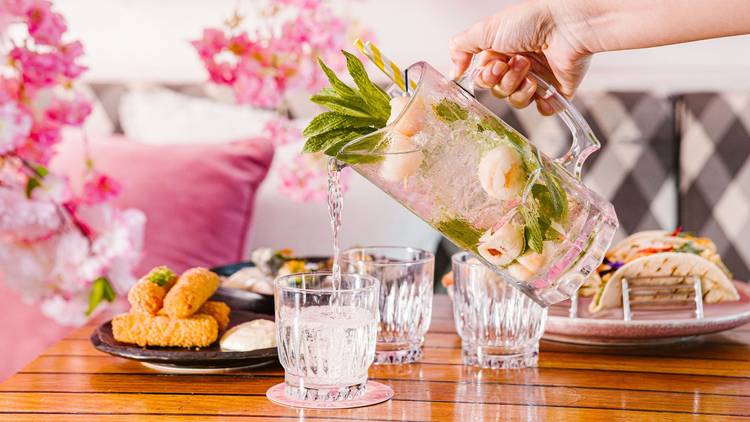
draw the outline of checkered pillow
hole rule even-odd
[[[580,94],[573,103],[583,115],[602,144],[602,149],[592,155],[584,167],[584,183],[614,204],[620,223],[618,239],[637,231],[658,228],[673,229],[677,224],[676,141],[672,98],[645,92],[593,92]],[[509,124],[523,133],[549,156],[560,156],[570,145],[569,131],[558,118],[542,117],[533,106],[523,110],[516,110],[508,106],[507,102],[498,100],[485,92],[479,95],[480,100]]]
[[[714,240],[724,261],[738,280],[750,280],[750,93],[699,93],[685,95],[680,98],[677,109],[681,136],[680,151],[680,193],[679,198],[680,220],[686,229],[695,231]]]

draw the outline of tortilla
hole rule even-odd
[[[674,278],[665,278],[653,279],[652,284],[659,285],[686,285],[685,276],[700,276],[704,303],[714,303],[739,300],[739,294],[729,278],[719,266],[698,255],[687,253],[664,252],[638,258],[624,265],[614,272],[604,287],[590,305],[591,312],[597,312],[604,309],[621,307],[622,302],[621,279],[626,278],[631,278],[643,276],[674,276]],[[676,292],[674,296],[679,297],[680,293]]]

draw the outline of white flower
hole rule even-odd
[[[60,324],[66,326],[80,326],[84,324],[88,318],[86,314],[88,307],[88,292],[82,292],[67,299],[59,295],[52,296],[41,302],[41,309],[43,314],[53,319]],[[98,307],[95,312],[102,309],[104,307]]]
[[[18,144],[28,137],[32,125],[31,117],[25,111],[18,107],[17,103],[11,101],[4,104],[0,105],[0,155],[13,150],[18,146]]]
[[[498,266],[503,266],[507,265],[517,258],[520,253],[523,246],[524,239],[521,227],[510,222],[493,232],[489,230],[483,234],[479,241],[478,250],[481,256],[491,263]]]
[[[68,178],[63,176],[59,176],[53,173],[49,173],[41,179],[41,184],[32,191],[32,199],[40,201],[49,201],[57,203],[63,203],[72,198],[72,192]]]
[[[380,169],[380,174],[383,179],[394,182],[405,180],[416,172],[423,161],[424,155],[417,145],[408,137],[394,131],[391,133],[389,145]]]
[[[482,158],[478,167],[478,176],[481,186],[490,197],[502,200],[508,200],[517,197],[521,194],[526,182],[526,175],[523,169],[521,160],[517,152],[510,147],[504,145],[500,145],[485,154]]]
[[[391,111],[387,124],[392,124],[399,117],[406,106],[412,101],[411,105],[404,115],[396,122],[393,128],[396,131],[406,136],[412,136],[422,129],[424,118],[424,103],[421,97],[398,96],[390,99]]]

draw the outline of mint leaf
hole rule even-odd
[[[175,278],[176,274],[172,270],[165,266],[161,266],[154,269],[148,274],[147,279],[151,282],[159,286],[163,286],[167,284]]]
[[[373,127],[377,124],[378,120],[367,118],[357,118],[334,112],[325,112],[315,117],[303,131],[303,136],[307,138],[314,137],[339,128],[356,128]]]
[[[321,68],[325,74],[330,84],[332,89],[338,94],[343,97],[353,97],[355,98],[359,96],[357,92],[352,88],[347,85],[339,79],[333,71],[324,63],[322,59],[318,58],[318,62]]]
[[[519,208],[519,212],[525,224],[524,232],[528,248],[540,254],[543,252],[543,234],[539,219],[539,214],[534,206],[522,205]]]
[[[358,98],[343,98],[338,96],[320,95],[317,94],[310,97],[310,101],[327,108],[332,111],[349,116],[364,118],[369,118],[373,117],[362,100]]]
[[[111,303],[116,298],[116,294],[109,282],[105,277],[99,277],[93,282],[92,289],[89,296],[89,305],[85,316],[90,316],[93,311],[97,308],[100,303],[104,300]]]
[[[336,152],[341,148],[351,141],[366,134],[371,132],[372,128],[354,128],[342,127],[340,128],[332,129],[320,135],[308,138],[303,148],[303,152],[311,153],[309,152],[327,151],[333,147],[337,147]],[[327,153],[325,154],[332,155]]]
[[[390,99],[387,94],[370,80],[362,62],[355,56],[345,51],[341,51],[346,56],[347,68],[359,90],[363,99],[374,113],[386,120],[390,117]]]
[[[551,203],[554,213],[550,216],[554,219],[564,224],[567,222],[568,210],[568,205],[567,194],[561,185],[561,183],[557,176],[547,171],[542,170],[541,174],[550,195]]]
[[[460,120],[464,120],[467,119],[469,113],[467,109],[463,107],[459,104],[451,100],[445,98],[436,104],[433,104],[433,112],[438,118],[447,124]]]
[[[442,234],[458,246],[463,249],[477,253],[477,246],[482,235],[482,233],[465,220],[456,218],[454,219],[445,220],[434,224],[434,227]]]

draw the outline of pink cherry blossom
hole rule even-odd
[[[87,319],[88,297],[94,280],[104,277],[122,296],[135,280],[132,270],[141,255],[145,216],[138,210],[121,210],[113,206],[113,198],[122,190],[118,182],[95,170],[87,178],[80,192],[74,192],[66,175],[48,171],[46,166],[54,155],[63,128],[82,125],[92,109],[91,103],[74,90],[74,82],[86,68],[77,63],[83,52],[83,46],[79,41],[63,42],[67,26],[63,17],[52,10],[49,0],[0,0],[0,31],[10,22],[26,25],[28,39],[0,44],[0,82],[0,222],[0,279],[19,292],[28,300],[37,301],[45,314],[63,324],[80,325]]]
[[[279,191],[296,201],[305,202],[322,201],[327,198],[327,185],[328,181],[327,168],[328,158],[319,153],[317,154],[304,154],[295,156],[291,162],[286,162],[281,164],[278,169],[280,180]],[[348,180],[351,174],[347,169],[342,170],[341,179],[342,192],[348,191]]]
[[[78,126],[82,125],[84,121],[92,111],[92,103],[82,96],[79,95],[70,100],[64,100],[54,96],[51,103],[45,111],[47,118],[62,125]]]
[[[0,104],[0,155],[14,151],[29,135],[32,123],[31,117],[27,111],[22,108],[16,103],[9,102],[4,104]]]
[[[61,40],[62,34],[68,29],[64,19],[60,14],[51,11],[52,3],[45,0],[35,0],[26,6],[25,14],[28,19],[28,29],[29,33],[38,44],[47,45],[58,45]]]
[[[106,202],[116,197],[120,194],[122,187],[118,182],[107,175],[99,172],[94,172],[88,176],[83,186],[83,202],[87,204],[96,204]]]
[[[272,142],[276,147],[299,141],[302,137],[302,133],[300,129],[287,119],[279,118],[271,119],[265,124],[264,133]]]

